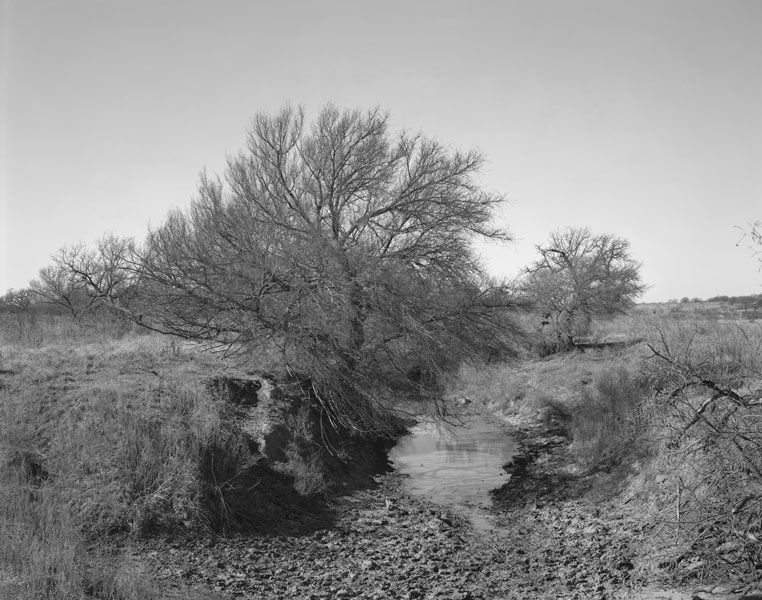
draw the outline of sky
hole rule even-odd
[[[108,233],[141,238],[173,208],[184,208],[195,194],[200,172],[223,173],[226,156],[241,151],[253,115],[275,112],[286,103],[304,106],[309,120],[329,101],[341,108],[381,108],[390,111],[392,128],[419,131],[453,148],[481,150],[488,161],[480,177],[483,187],[505,194],[507,201],[495,218],[513,232],[513,243],[479,248],[491,273],[512,278],[536,258],[536,249],[555,229],[572,226],[626,238],[648,289],[642,301],[762,293],[762,270],[741,230],[762,217],[762,3],[758,0],[319,0],[0,0],[0,290],[26,287],[59,248],[81,241],[89,244]]]

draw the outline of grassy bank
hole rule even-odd
[[[72,345],[61,341],[40,347],[3,346],[0,448],[0,535],[4,541],[0,559],[23,583],[25,597],[79,598],[89,590],[111,598],[150,597],[139,578],[88,564],[86,548],[93,540],[123,532],[141,533],[180,526],[201,526],[225,505],[224,482],[246,470],[249,459],[239,440],[223,427],[219,408],[205,395],[195,373],[216,368],[208,357],[185,351],[156,337],[86,340]],[[217,507],[204,506],[216,496]]]
[[[40,332],[50,343],[38,343],[40,336],[14,337],[15,344],[3,343],[0,358],[0,584],[1,598],[80,598],[88,596],[113,599],[154,598],[151,582],[120,552],[104,561],[112,542],[174,532],[220,533],[247,530],[260,533],[310,526],[310,519],[327,524],[316,497],[333,485],[348,486],[367,474],[382,450],[365,441],[347,441],[321,435],[313,417],[290,396],[294,391],[283,386],[256,415],[257,430],[269,434],[270,456],[245,428],[246,408],[219,384],[232,376],[250,377],[249,372],[221,357],[163,337],[130,333],[106,336],[102,330],[77,330],[74,339],[49,328]],[[252,372],[261,373],[264,365],[251,364]],[[354,459],[361,469],[346,467]]]
[[[694,305],[641,306],[630,315],[598,325],[592,339],[581,350],[537,359],[528,354],[511,364],[464,367],[450,389],[452,398],[467,397],[519,427],[555,432],[568,439],[568,461],[562,465],[563,475],[577,481],[585,478],[590,497],[619,498],[620,504],[640,514],[651,534],[642,550],[647,568],[681,577],[721,577],[742,573],[754,575],[762,562],[760,527],[762,512],[762,323],[714,307],[708,312]]]

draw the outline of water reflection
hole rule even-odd
[[[516,442],[501,429],[480,417],[472,417],[461,427],[445,426],[428,422],[420,423],[391,450],[390,457],[395,467],[401,472],[409,475],[408,486],[410,491],[438,503],[474,506],[486,506],[490,503],[488,491],[505,483],[507,476],[502,467],[516,453]]]

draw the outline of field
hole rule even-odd
[[[165,595],[146,562],[135,558],[134,549],[169,535],[189,535],[196,539],[246,535],[260,541],[270,536],[294,538],[330,528],[342,515],[331,511],[332,503],[376,470],[374,454],[360,447],[344,448],[339,440],[321,440],[308,416],[296,409],[279,413],[288,431],[279,459],[267,458],[240,426],[240,411],[207,382],[251,377],[274,368],[265,356],[244,364],[167,337],[142,333],[111,321],[79,326],[61,317],[0,314],[0,595],[4,598],[159,598]],[[574,499],[604,500],[633,509],[643,524],[638,581],[660,578],[680,583],[709,579],[752,582],[762,562],[762,323],[753,309],[724,302],[640,305],[628,315],[596,324],[592,336],[576,351],[538,358],[528,344],[509,362],[465,365],[448,383],[447,398],[455,408],[464,400],[524,431],[565,440],[560,470],[578,488]],[[534,505],[563,501],[563,488],[535,491]],[[356,478],[339,481],[353,460],[361,462]]]

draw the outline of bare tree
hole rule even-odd
[[[629,241],[610,235],[595,235],[587,228],[568,228],[552,233],[546,245],[536,247],[541,257],[527,268],[523,288],[527,298],[539,316],[539,327],[545,337],[550,339],[556,348],[571,348],[578,338],[588,333],[593,316],[609,316],[623,312],[634,304],[634,300],[646,289],[640,278],[640,264],[630,256]]]
[[[762,269],[762,221],[756,221],[741,229],[742,235],[737,246],[744,240],[748,238],[751,242],[751,249],[754,255],[759,259],[760,265],[760,269]]]
[[[0,296],[0,311],[6,310],[11,311],[24,311],[28,309],[32,302],[33,293],[29,288],[17,289],[19,290],[10,289],[2,296]]]
[[[134,260],[134,244],[132,240],[109,235],[97,240],[94,250],[81,243],[63,247],[52,259],[52,264],[40,270],[38,280],[31,283],[31,289],[38,300],[55,304],[64,308],[76,319],[105,305],[123,311],[125,302],[134,290],[138,278]]]
[[[504,198],[481,189],[475,178],[484,160],[478,152],[451,151],[434,140],[405,132],[393,137],[388,130],[388,115],[378,111],[340,111],[329,104],[308,127],[302,109],[285,108],[273,116],[261,114],[254,118],[245,151],[228,159],[224,180],[202,175],[198,195],[187,212],[175,212],[148,236],[143,260],[141,293],[154,326],[167,332],[216,344],[230,352],[249,354],[255,349],[276,349],[287,368],[305,382],[333,420],[360,431],[384,430],[391,401],[402,394],[425,396],[435,393],[437,375],[468,354],[505,348],[506,310],[511,303],[505,289],[486,278],[470,246],[475,236],[507,241],[508,233],[489,224],[493,210]]]

